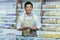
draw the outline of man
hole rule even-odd
[[[32,15],[33,4],[30,2],[26,2],[24,6],[25,10],[26,11],[24,15],[23,15],[18,18],[17,29],[23,30],[21,29],[27,28],[31,29],[30,32],[31,30],[31,34],[28,36],[32,35],[35,36],[33,34],[37,35],[34,33],[36,33],[36,29],[40,29],[41,27],[40,21],[38,17],[39,16],[37,16],[33,14]]]

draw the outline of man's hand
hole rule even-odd
[[[22,30],[31,29],[27,27],[22,27],[20,28],[18,29],[20,30]]]
[[[23,30],[24,28],[25,27],[21,27],[20,29],[19,27],[19,30]]]
[[[32,30],[37,30],[39,28],[35,27],[31,27]]]

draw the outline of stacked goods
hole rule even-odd
[[[58,32],[52,32],[46,31],[48,32],[44,31],[46,32],[42,33],[41,37],[44,38],[60,38],[60,33]]]
[[[45,12],[44,15],[45,16],[60,16],[60,12],[58,11],[47,11],[49,12]]]
[[[56,11],[47,11],[49,12],[45,12],[44,15],[45,16],[55,16],[56,15]]]
[[[56,19],[43,19],[43,24],[56,24]]]
[[[60,12],[58,11],[56,11],[56,16],[60,16]]]
[[[56,4],[56,8],[60,8],[60,4]]]
[[[48,9],[49,9],[52,8],[50,9],[56,8],[56,5],[51,5],[53,4],[49,5],[44,5],[41,7]]]
[[[42,30],[45,31],[56,31],[56,27],[52,26],[47,26],[49,27],[42,27]]]
[[[50,4],[48,5],[43,5],[42,7],[46,9],[56,9],[60,8],[60,4]]]
[[[60,33],[60,27],[56,27],[56,31],[59,31]]]
[[[60,19],[57,19],[57,24],[60,24]]]

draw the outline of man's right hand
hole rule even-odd
[[[20,29],[19,27],[19,30],[23,30],[24,28],[25,27],[21,27]]]

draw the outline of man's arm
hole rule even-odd
[[[21,19],[19,15],[17,23],[17,29],[20,30],[22,29],[21,25],[22,25]]]
[[[41,29],[41,27],[40,18],[38,16],[34,15],[34,19],[36,26],[35,26],[30,29],[34,30]]]
[[[36,26],[38,29],[42,29],[41,28],[40,18],[37,16],[35,16],[35,20]]]

